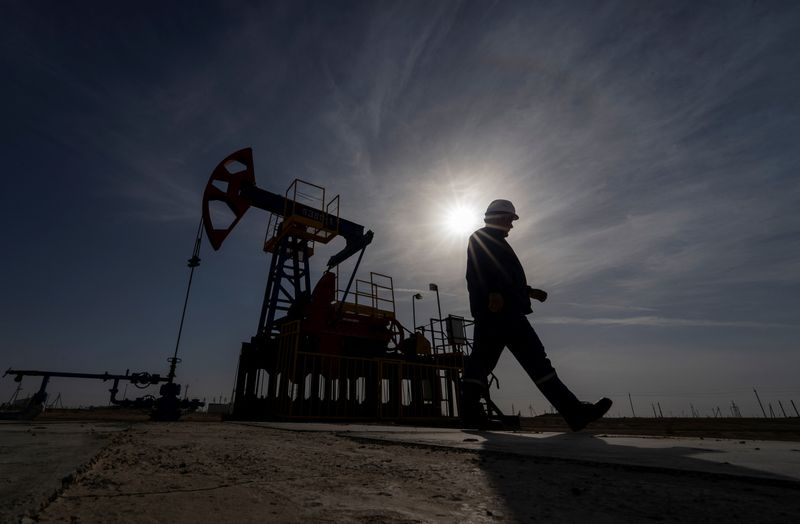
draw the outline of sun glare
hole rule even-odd
[[[447,231],[453,235],[462,236],[470,234],[479,227],[481,214],[477,210],[464,205],[455,205],[447,210],[444,219],[444,224]]]

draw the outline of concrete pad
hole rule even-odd
[[[0,522],[18,522],[23,515],[36,510],[62,487],[63,483],[91,460],[107,442],[111,433],[127,428],[128,424],[61,422],[26,422],[4,421],[0,423]]]
[[[637,436],[593,435],[586,433],[538,433],[478,431],[442,428],[430,428],[357,424],[282,423],[255,422],[250,424],[295,431],[327,431],[351,437],[389,442],[435,446],[480,451],[487,451],[564,460],[729,475],[735,476],[800,481],[800,443],[794,442],[700,438],[646,437]]]

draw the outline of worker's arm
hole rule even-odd
[[[504,307],[505,303],[504,299],[502,294],[498,292],[493,292],[489,294],[488,310],[493,313],[498,313],[502,311]]]

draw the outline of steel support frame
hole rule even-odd
[[[300,301],[308,300],[310,296],[309,240],[286,234],[279,242],[273,252],[269,265],[266,287],[256,335],[249,343],[243,343],[238,368],[234,400],[234,416],[247,418],[268,416],[270,414],[261,412],[263,408],[269,409],[268,405],[261,406],[259,396],[261,371],[267,371],[269,375],[266,387],[266,400],[274,399],[277,388],[275,369],[271,369],[269,362],[274,362],[277,356],[268,353],[277,351],[276,339],[280,332],[280,322],[285,316],[278,316],[281,312],[287,313]]]

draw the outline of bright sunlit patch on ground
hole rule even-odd
[[[458,236],[465,236],[470,234],[480,226],[480,220],[482,215],[479,210],[463,204],[457,204],[446,209],[444,219],[445,228],[448,233]]]

